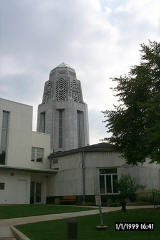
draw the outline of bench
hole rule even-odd
[[[68,203],[66,202],[71,203],[75,203],[76,201],[76,196],[74,195],[72,196],[63,196],[61,200],[60,199],[60,203]]]

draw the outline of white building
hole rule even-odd
[[[160,164],[149,164],[147,160],[145,164],[135,167],[127,166],[125,160],[121,158],[119,153],[115,152],[110,144],[103,143],[87,146],[89,142],[87,105],[83,101],[80,83],[76,78],[75,71],[63,63],[51,71],[50,80],[46,83],[42,102],[39,106],[38,117],[38,130],[42,132],[32,132],[32,107],[24,104],[18,103],[3,99],[0,99],[0,204],[16,204],[45,203],[47,198],[52,204],[55,198],[62,198],[62,196],[76,196],[78,202],[87,199],[93,199],[95,194],[100,193],[104,196],[119,194],[116,183],[121,174],[129,174],[136,179],[136,182],[149,188],[160,188]]]
[[[81,148],[71,150],[63,152],[52,153],[49,157],[51,164],[51,169],[58,170],[57,174],[50,178],[49,185],[49,196],[54,198],[69,195],[77,195],[77,201],[80,202],[85,199],[92,202],[94,201],[94,196],[100,193],[103,196],[102,199],[111,198],[111,195],[118,195],[117,181],[122,174],[128,174],[135,179],[138,184],[145,187],[149,189],[156,188],[160,188],[160,165],[155,163],[151,164],[149,163],[149,159],[142,165],[132,167],[127,165],[125,159],[122,159],[119,153],[114,151],[112,146],[107,143],[101,143],[92,145]]]
[[[18,103],[3,99],[0,99],[0,131],[1,135],[0,140],[0,204],[19,204],[26,203],[24,204],[33,203],[46,203],[47,183],[50,176],[55,174],[58,171],[51,170],[49,165],[48,156],[50,153],[50,136],[44,133],[32,132],[32,107],[24,104]]]

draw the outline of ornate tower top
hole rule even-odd
[[[51,73],[52,73],[57,70],[61,71],[59,70],[65,70],[70,71],[75,73],[75,70],[69,66],[69,65],[64,63],[63,61],[61,64],[60,64],[52,70],[51,69]],[[58,70],[58,68],[59,68],[59,69]]]
[[[42,103],[44,104],[48,102],[50,99],[58,101],[72,101],[76,102],[83,103],[83,99],[81,87],[81,84],[79,80],[77,80],[76,74],[75,70],[66,64],[65,63],[61,63],[61,64],[54,68],[50,73],[49,80],[45,82],[45,85],[44,90]]]
[[[85,146],[89,144],[88,114],[87,105],[83,101],[81,86],[81,82],[77,79],[75,70],[66,64],[62,63],[50,71],[49,80],[45,82],[42,104],[40,104],[38,108],[37,127],[38,131],[50,134],[51,138],[51,148],[54,152],[61,151],[65,151],[76,148]]]

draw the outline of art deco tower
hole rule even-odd
[[[51,137],[51,149],[55,152],[60,151],[64,151],[76,148],[85,146],[89,144],[88,116],[87,105],[83,101],[83,99],[80,81],[76,79],[76,73],[74,69],[63,63],[54,68],[50,73],[49,80],[45,82],[43,97],[42,103],[38,106],[38,114],[37,131],[47,133],[49,133]]]

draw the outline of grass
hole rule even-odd
[[[160,209],[139,209],[135,210],[128,210],[125,214],[120,211],[112,212],[103,214],[104,224],[110,227],[105,231],[96,231],[96,225],[99,225],[99,216],[97,215],[78,217],[76,219],[78,223],[78,240],[137,240],[155,240],[160,239]],[[50,239],[59,240],[65,240],[67,233],[66,229],[68,219],[63,219],[65,220],[61,220],[42,222],[32,224],[20,225],[16,227],[25,234],[32,240],[52,240]],[[115,232],[115,222],[119,221],[136,222],[154,222],[154,232],[145,231],[147,232]]]
[[[87,208],[75,206],[64,206],[46,205],[8,205],[4,206],[0,206],[0,219],[5,219],[22,217],[33,216],[43,215],[52,214],[64,213],[71,212],[75,212],[89,210],[94,209],[92,208]]]

